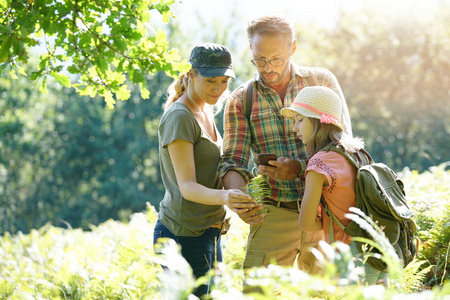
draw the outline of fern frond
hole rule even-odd
[[[268,178],[267,175],[262,174],[258,176],[251,179],[249,183],[247,185],[248,193],[252,198],[256,200],[257,203],[262,203],[262,201],[266,198],[270,198],[271,194],[271,188],[268,182]]]
[[[408,264],[403,270],[403,277],[400,283],[401,287],[405,290],[406,293],[412,293],[417,292],[424,287],[424,283],[427,275],[434,266],[430,265],[425,268],[421,270],[420,269],[422,265],[429,262],[423,260],[419,260],[416,258]]]

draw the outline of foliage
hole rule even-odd
[[[150,204],[146,213],[136,213],[131,216],[129,224],[110,220],[98,226],[92,226],[91,231],[85,232],[78,229],[63,229],[47,225],[26,235],[20,233],[13,235],[7,233],[0,237],[0,298],[7,299],[188,299],[194,286],[200,283],[202,279],[194,281],[192,273],[179,253],[179,246],[167,240],[166,247],[157,250],[165,255],[155,255],[152,244],[156,213]],[[214,287],[211,295],[213,299],[384,299],[443,299],[450,294],[450,285],[444,282],[439,286],[422,286],[421,279],[430,268],[417,272],[417,268],[428,263],[417,259],[406,268],[398,281],[392,282],[391,288],[387,290],[380,286],[365,287],[358,284],[360,269],[351,263],[351,255],[347,246],[340,243],[332,245],[321,243],[324,255],[319,261],[326,267],[324,276],[310,276],[299,270],[272,265],[266,268],[252,268],[245,275],[240,267],[243,259],[248,226],[233,214],[231,230],[223,237],[224,249],[224,262],[217,265],[214,275]],[[432,196],[434,192],[434,183],[450,176],[450,171],[440,172],[441,167],[429,173],[417,174],[413,172],[403,175],[402,180],[410,183],[406,193],[415,197],[423,192]],[[247,285],[260,286],[263,294],[243,295],[242,290],[243,282]],[[420,199],[412,198],[411,204],[415,211]],[[159,263],[170,267],[170,272],[164,274]],[[427,214],[418,214],[418,218],[427,219]],[[425,236],[424,245],[428,242]],[[425,179],[429,182],[428,189]],[[450,202],[448,198],[442,201]]]
[[[401,175],[405,184],[405,189],[409,191],[408,195],[410,199],[411,205],[417,217],[417,223],[419,227],[419,237],[421,241],[420,253],[422,258],[427,260],[433,267],[431,272],[427,274],[426,285],[442,285],[445,281],[450,279],[449,251],[450,245],[450,195],[448,187],[448,183],[450,179],[450,173],[447,169],[449,164],[447,163],[432,168],[428,171],[420,174],[416,171],[409,171],[407,168]]]
[[[156,207],[164,192],[159,172],[158,159],[157,123],[161,115],[166,89],[172,79],[163,72],[144,74],[147,89],[151,92],[149,100],[143,101],[138,83],[134,85],[129,75],[126,82],[131,94],[130,101],[119,101],[113,111],[105,110],[101,101],[92,101],[71,89],[63,88],[49,74],[47,82],[48,93],[44,96],[36,89],[41,82],[20,75],[16,81],[9,76],[0,77],[0,232],[28,232],[49,222],[58,227],[65,222],[74,227],[88,228],[88,224],[97,225],[109,219],[127,219],[131,213],[142,211],[147,200]],[[444,6],[430,24],[412,18],[393,22],[371,12],[343,13],[335,28],[321,28],[303,23],[295,23],[299,43],[294,60],[298,64],[320,66],[330,69],[338,78],[348,101],[355,134],[364,136],[368,149],[377,161],[383,161],[398,172],[406,166],[423,172],[430,166],[450,160],[448,115],[448,78],[449,62],[446,54],[449,50],[448,7]],[[232,17],[211,23],[202,15],[196,15],[195,21],[206,26],[193,38],[187,26],[172,18],[163,28],[167,37],[167,49],[178,49],[184,58],[188,57],[194,42],[218,42],[229,46],[233,54],[233,63],[238,78],[230,84],[232,89],[251,77],[254,69],[250,62],[250,53],[242,27],[239,12],[231,13]],[[51,9],[51,3],[62,7],[75,1],[52,1],[48,0],[18,1],[0,0],[0,13],[21,6],[43,8],[42,3],[46,3],[46,11]],[[33,58],[33,51],[24,46],[24,52],[29,58],[29,66],[16,59],[16,67],[1,62],[5,72],[23,67],[27,74],[40,67],[40,61]],[[56,49],[56,35],[47,39],[48,33],[41,38],[31,37]],[[65,68],[73,62],[56,62],[50,68],[63,64],[61,74],[68,74]],[[93,1],[100,6],[126,3],[120,2]],[[148,24],[153,28],[161,27],[152,15]],[[5,30],[6,15],[0,14],[0,28]],[[215,119],[221,132],[223,122],[219,114]],[[106,29],[108,20],[100,18],[99,22]],[[79,77],[75,74],[68,76],[73,83]],[[1,33],[0,39],[9,37]],[[12,58],[12,52],[8,51],[8,57]],[[90,32],[79,32],[80,36]],[[94,60],[85,63],[95,64]]]
[[[0,294],[3,299],[21,299],[36,298],[59,299],[151,299],[159,294],[158,276],[162,271],[153,263],[152,234],[149,234],[150,224],[144,214],[135,214],[131,219],[129,225],[115,221],[108,221],[97,227],[93,227],[91,232],[84,232],[80,230],[65,230],[51,226],[45,226],[38,230],[34,230],[28,235],[19,234],[14,236],[7,234],[1,238],[0,243],[0,274]]]
[[[27,233],[33,228],[38,228],[49,222],[56,226],[66,226],[78,228],[89,229],[89,224],[97,225],[109,219],[126,220],[132,213],[144,210],[146,201],[156,205],[163,196],[163,189],[159,172],[157,126],[162,110],[161,105],[165,86],[172,80],[161,72],[156,75],[149,77],[149,87],[153,92],[151,99],[143,101],[138,92],[132,92],[130,101],[119,102],[115,110],[105,110],[104,105],[101,101],[90,101],[87,96],[79,97],[73,90],[56,87],[50,82],[48,95],[44,96],[23,77],[13,80],[6,77],[0,78],[0,112],[0,145],[1,149],[0,162],[0,233],[21,231]]]
[[[265,200],[263,199],[270,197],[271,191],[271,187],[268,182],[268,176],[263,174],[260,174],[259,176],[253,177],[247,185],[247,189],[248,193],[256,202],[261,203]]]
[[[81,95],[88,95],[92,97],[99,95],[104,98],[108,107],[113,108],[117,100],[129,100],[131,92],[126,81],[128,77],[132,84],[139,85],[141,98],[148,99],[150,93],[146,86],[146,76],[162,70],[174,78],[178,72],[187,68],[186,63],[181,61],[177,51],[168,49],[168,43],[164,31],[148,28],[151,10],[158,10],[166,24],[172,16],[171,10],[174,0],[131,0],[109,1],[71,0],[67,1],[47,0],[0,0],[0,75],[8,69],[12,78],[17,78],[17,73],[27,76],[28,70],[23,67],[29,59],[29,47],[40,45],[47,50],[40,56],[40,60],[30,77],[33,80],[43,77],[41,91],[46,92],[46,81],[48,76],[52,77],[64,87],[73,87]]]

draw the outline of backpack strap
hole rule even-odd
[[[354,153],[351,154],[345,151],[340,147],[338,147],[332,144],[328,144],[328,145],[324,147],[319,151],[327,151],[325,152],[331,151],[336,152],[340,154],[346,158],[350,163],[353,166],[357,169],[358,169],[364,164],[360,154],[358,152]]]
[[[373,163],[373,160],[369,153],[364,149],[361,149],[355,153],[350,154],[346,152],[342,149],[331,144],[330,144],[321,149],[321,151],[331,151],[336,152],[344,156],[349,162],[352,166],[358,169],[364,165]],[[334,233],[333,224],[335,223],[343,230],[345,230],[346,226],[342,224],[342,223],[329,209],[323,195],[321,197],[321,202],[327,215],[330,217],[330,224],[328,230],[328,235],[330,244],[334,242]],[[363,156],[365,159],[364,161]]]
[[[319,86],[319,84],[313,72],[308,67],[308,72],[309,76],[305,77],[301,77],[303,84],[305,87],[312,86]]]
[[[343,230],[345,230],[346,226],[344,226],[340,220],[329,210],[326,202],[322,194],[321,198],[321,202],[327,215],[330,217],[330,224],[328,230],[329,242],[330,244],[334,242],[334,234],[333,223],[335,223]]]
[[[363,148],[358,151],[362,152],[365,155],[368,161],[368,164],[373,164],[374,162],[374,161],[371,155],[370,155],[368,151]]]
[[[253,80],[249,80],[247,83],[243,96],[243,108],[242,106],[243,111],[243,115],[248,119],[250,119],[250,118],[252,111],[254,99],[253,94]]]

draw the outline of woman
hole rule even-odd
[[[235,78],[232,68],[232,59],[229,50],[224,46],[216,44],[203,44],[193,48],[190,56],[191,70],[172,83],[169,89],[169,96],[158,128],[161,174],[166,191],[160,206],[157,223],[154,232],[154,243],[161,237],[171,238],[181,245],[182,254],[191,266],[196,277],[201,277],[211,268],[216,261],[222,261],[221,242],[220,236],[224,225],[226,212],[224,204],[231,208],[252,208],[255,202],[240,190],[223,190],[217,171],[222,151],[222,138],[216,127],[212,110],[228,87],[230,77]],[[209,285],[203,285],[194,294],[200,296],[208,293]]]

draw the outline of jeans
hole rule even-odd
[[[190,265],[196,278],[202,277],[213,267],[215,262],[223,262],[220,230],[217,228],[208,227],[202,235],[196,237],[186,236],[176,236],[173,234],[158,220],[155,226],[154,233],[154,244],[157,244],[157,239],[162,237],[174,239],[181,247],[181,253],[182,255]],[[198,297],[209,293],[210,285],[210,280],[208,284],[200,286],[194,293]]]

